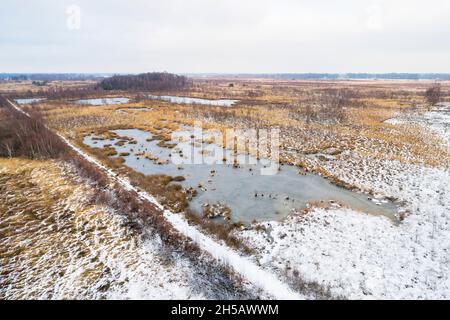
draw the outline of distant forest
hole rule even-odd
[[[269,74],[225,74],[208,73],[204,74],[188,74],[188,76],[197,77],[222,77],[227,78],[231,77],[240,78],[262,78],[284,80],[340,80],[351,79],[360,80],[369,79],[392,80],[450,80],[450,74],[438,73],[426,73],[422,74],[418,73],[385,73],[381,74],[363,73],[347,73],[343,74],[337,73],[291,73]]]
[[[160,90],[181,89],[189,85],[190,81],[187,77],[168,73],[143,73],[145,74],[133,75],[116,75],[102,80],[99,84],[100,87],[105,90]]]

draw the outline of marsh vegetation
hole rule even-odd
[[[142,84],[130,82],[134,89],[104,90],[91,83],[73,85],[64,89],[48,90],[53,84],[29,92],[26,84],[14,98],[47,98],[39,101],[23,100],[22,108],[34,116],[29,120],[2,110],[0,150],[3,156],[63,160],[73,164],[82,178],[92,181],[92,203],[107,206],[132,218],[130,224],[144,228],[151,226],[169,248],[198,255],[198,248],[171,228],[158,209],[144,204],[137,194],[112,185],[109,177],[83,159],[65,156],[44,126],[35,124],[45,122],[51,130],[62,135],[134,186],[156,197],[159,203],[208,236],[236,250],[293,287],[317,297],[389,297],[407,294],[414,296],[419,291],[405,290],[405,285],[434,296],[445,289],[442,283],[416,273],[421,262],[446,269],[441,253],[431,257],[416,255],[429,243],[425,239],[435,239],[445,245],[447,200],[449,195],[439,183],[447,180],[450,155],[448,144],[448,108],[450,87],[448,83],[375,81],[279,81],[238,79],[196,79],[186,85],[141,89]],[[257,174],[258,167],[249,168],[239,162],[240,157],[263,159],[250,147],[242,153],[223,149],[207,136],[195,139],[189,130],[200,120],[204,129],[224,133],[228,129],[280,129],[280,156],[281,170],[274,178],[265,180]],[[183,142],[206,157],[219,146],[223,165],[217,167],[174,165],[172,159],[188,156],[172,137],[172,133],[187,131]],[[149,95],[195,99],[240,101],[226,106],[187,102],[179,99],[149,99]],[[367,287],[364,282],[377,277],[373,270],[387,270],[379,281],[389,289]],[[392,245],[401,255],[401,264],[397,264],[388,249]],[[369,214],[386,208],[394,219]],[[75,103],[80,99],[103,102],[97,105]],[[329,264],[341,272],[335,274],[327,273]],[[357,271],[348,279],[343,277],[349,269]],[[394,275],[394,271],[406,279],[402,284]],[[408,274],[402,266],[407,266],[415,271]],[[352,286],[353,280],[362,284],[357,288]],[[10,84],[3,92],[11,93]],[[381,253],[386,258],[374,260]],[[352,259],[354,250],[359,259]],[[124,77],[119,84],[127,85]]]

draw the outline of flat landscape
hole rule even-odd
[[[183,77],[162,72],[136,76],[116,76],[94,80],[61,80],[40,84],[26,80],[4,80],[0,82],[0,262],[0,299],[111,299],[116,298],[179,299],[450,299],[450,82],[429,80],[337,79],[294,80],[244,76]]]

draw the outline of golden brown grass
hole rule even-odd
[[[54,88],[58,88],[63,86],[66,88],[74,88],[83,87],[87,85],[94,84],[95,81],[52,81],[48,83],[48,85],[42,87],[38,86],[32,84],[32,81],[16,81],[0,82],[0,92],[8,92],[25,93],[32,92],[34,93],[41,90],[50,90]]]
[[[55,290],[58,278],[65,277],[64,273],[67,266],[74,261],[75,256],[67,251],[76,249],[78,257],[88,254],[91,249],[82,241],[76,241],[77,230],[95,226],[89,221],[98,221],[104,213],[102,206],[90,204],[87,197],[93,191],[89,186],[70,179],[62,174],[57,162],[48,160],[43,161],[14,158],[10,159],[0,158],[0,223],[1,235],[0,244],[0,263],[2,267],[2,279],[0,283],[3,288],[9,287],[8,292],[16,298],[20,299],[40,296],[46,294],[50,298]],[[78,275],[77,281],[81,286],[90,285],[105,275],[106,267],[97,261],[88,268],[89,272]],[[56,266],[61,266],[59,274],[49,277],[48,270],[55,270]],[[42,291],[43,285],[48,292]]]
[[[204,128],[215,128],[223,131],[227,128],[264,128],[279,127],[281,131],[281,162],[297,164],[304,169],[322,174],[338,185],[351,188],[324,169],[324,158],[320,154],[325,152],[337,158],[345,151],[355,152],[361,156],[434,166],[447,166],[450,158],[450,153],[439,138],[426,132],[421,128],[409,125],[391,125],[384,122],[400,112],[406,112],[424,102],[423,93],[429,84],[417,82],[368,81],[280,81],[258,80],[231,80],[217,79],[210,81],[196,81],[192,88],[178,92],[163,92],[159,93],[212,99],[227,98],[242,100],[239,104],[231,108],[206,106],[179,105],[157,100],[136,100],[124,105],[114,106],[80,106],[57,101],[45,102],[33,107],[42,110],[51,126],[95,154],[114,168],[123,170],[123,159],[111,160],[104,151],[87,148],[82,144],[82,136],[93,133],[108,136],[109,130],[131,128],[146,130],[162,141],[161,146],[171,147],[169,143],[171,133],[182,125],[193,125],[195,120],[202,120]],[[350,90],[354,96],[351,104],[346,109],[346,119],[343,123],[307,122],[301,116],[306,104],[311,102],[311,97],[334,89],[343,89]],[[450,85],[446,82],[442,89],[449,91]],[[300,117],[292,117],[292,111],[298,112]],[[317,157],[313,162],[307,157]],[[255,150],[249,150],[252,154],[256,155]],[[295,152],[287,152],[293,148]]]

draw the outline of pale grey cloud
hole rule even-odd
[[[2,0],[0,14],[0,72],[136,72],[154,70],[164,70],[178,72],[450,72],[450,5],[448,0],[409,1],[365,0],[322,1],[302,0],[192,0],[188,1],[176,0],[95,0]],[[81,15],[79,28],[73,28],[73,18],[66,13],[70,6],[79,7]]]

